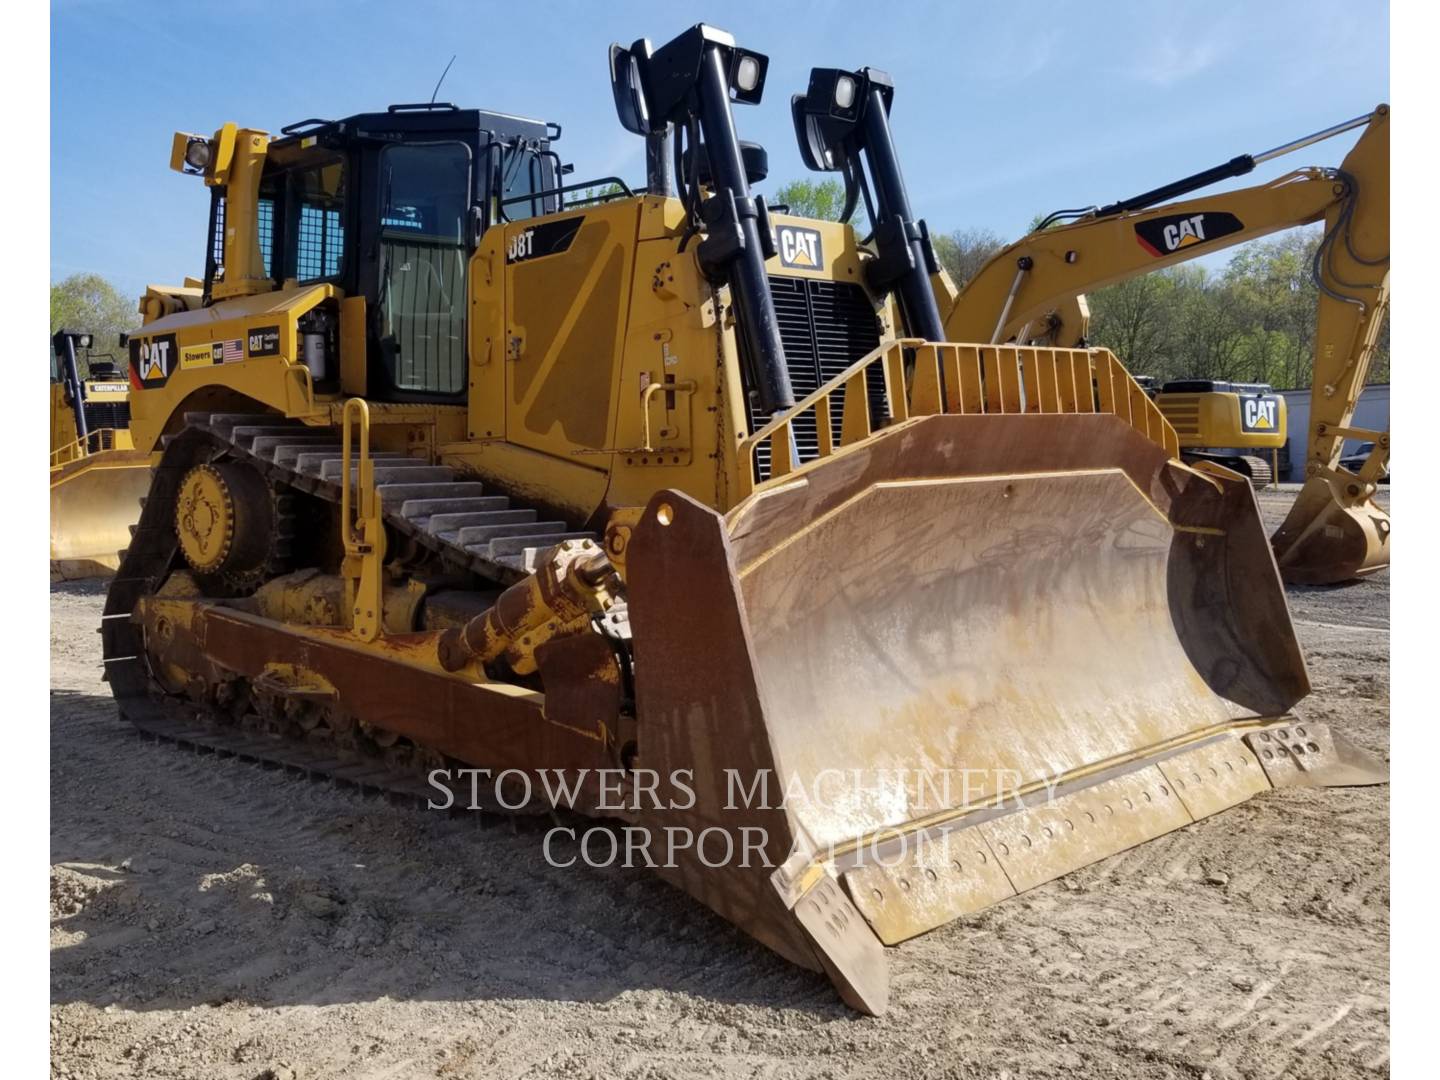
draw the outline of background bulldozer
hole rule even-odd
[[[731,106],[760,103],[769,61],[700,25],[663,46],[611,47],[610,76],[620,122],[649,143],[648,189],[570,202],[598,182],[565,185],[553,124],[444,105],[406,106],[267,133],[227,125],[211,136],[177,135],[171,164],[204,180],[213,195],[206,271],[198,302],[155,313],[130,340],[134,444],[162,454],[105,609],[106,671],[125,717],[145,729],[391,790],[432,794],[450,765],[512,771],[537,801],[620,821],[666,843],[649,865],[780,954],[827,974],[854,1008],[880,1013],[888,996],[883,947],[1277,786],[1376,781],[1382,774],[1335,733],[1292,714],[1309,685],[1249,483],[1227,470],[1180,462],[1174,429],[1110,352],[947,341],[927,234],[908,202],[887,120],[894,88],[881,72],[818,68],[791,106],[803,152],[814,167],[840,170],[870,209],[874,240],[863,245],[849,226],[772,214],[749,186],[763,174],[764,152],[738,140]]]
[[[150,454],[135,450],[129,434],[129,386],[126,375],[108,354],[95,355],[93,335],[63,328],[53,336],[50,390],[50,555],[52,579],[96,576],[113,572],[129,539],[129,527],[138,516],[139,502],[149,485]]]

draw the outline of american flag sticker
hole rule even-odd
[[[241,361],[244,357],[241,339],[235,339],[233,340],[227,340],[222,343],[222,354],[223,362],[230,362]]]

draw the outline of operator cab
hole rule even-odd
[[[310,119],[288,126],[267,146],[258,189],[257,226],[262,271],[277,285],[333,283],[349,298],[364,297],[368,396],[400,402],[459,402],[466,392],[467,267],[477,243],[489,225],[559,210],[560,159],[549,146],[560,135],[557,125],[443,103],[395,106],[334,121]],[[223,276],[225,188],[213,191],[205,285],[207,297],[213,282]],[[309,315],[301,330],[330,356],[337,356],[338,328],[335,312],[322,306]],[[329,367],[318,388],[334,382],[338,372]]]

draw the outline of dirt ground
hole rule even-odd
[[[643,870],[559,871],[545,865],[536,835],[398,807],[233,760],[198,756],[142,740],[118,719],[100,675],[98,626],[103,587],[84,582],[52,587],[51,838],[51,1042],[55,1077],[133,1076],[247,1080],[259,1077],[833,1077],[1332,1077],[1388,1075],[1388,788],[1273,792],[889,951],[893,1004],[883,1019],[862,1019],[841,1007],[825,979],[793,968]],[[1368,749],[1388,757],[1388,572],[1356,586],[1289,591],[1315,690],[1301,714],[1333,723]],[[1261,498],[1272,528],[1289,500],[1279,493]]]

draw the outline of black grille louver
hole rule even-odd
[[[87,402],[83,405],[87,429],[93,431],[104,429],[128,429],[130,420],[130,410],[128,402]]]
[[[795,399],[803,399],[880,345],[880,324],[868,295],[859,284],[814,279],[772,276],[769,280],[779,324],[779,329]],[[819,446],[814,413],[807,410],[791,423],[799,464],[818,458]],[[883,375],[877,365],[867,372],[867,387],[873,426],[880,426],[886,414]],[[756,482],[769,478],[769,446],[761,445],[756,452]],[[840,436],[842,389],[833,397],[832,436],[837,444]],[[757,430],[770,418],[751,408],[751,430]]]

